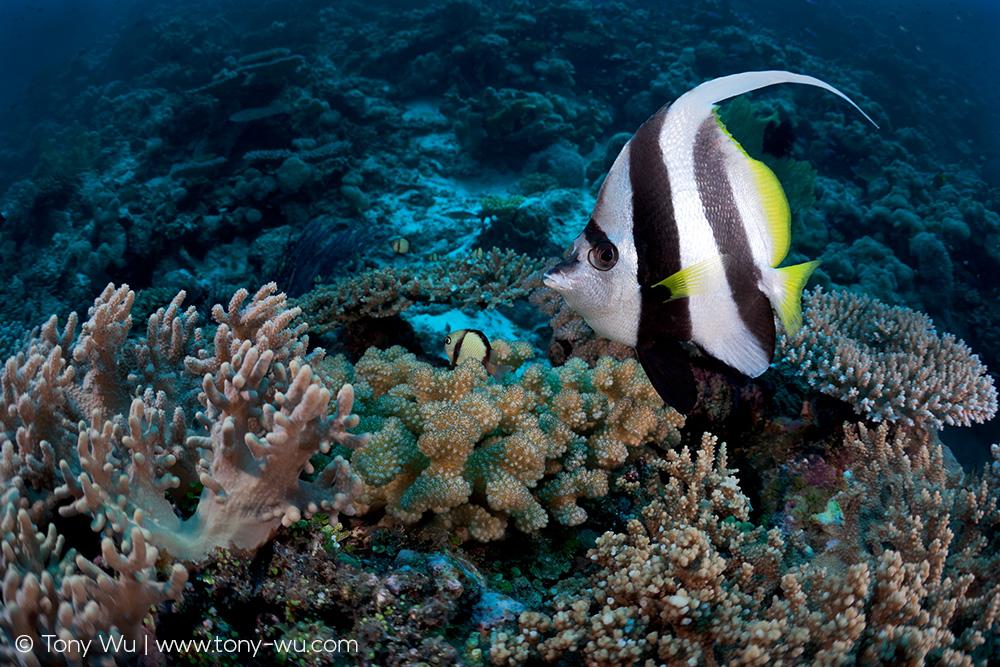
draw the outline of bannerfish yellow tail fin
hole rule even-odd
[[[667,301],[699,295],[709,294],[726,285],[725,278],[725,255],[715,255],[706,259],[690,265],[653,285],[667,288],[669,294],[665,295]]]
[[[839,96],[850,104],[878,129],[878,126],[859,106],[844,93],[827,83],[814,77],[778,70],[746,72],[721,77],[705,82],[686,93],[676,100],[672,106],[680,105],[689,107],[694,111],[700,111],[707,115],[713,105],[730,98],[765,87],[782,83],[794,83],[819,87]]]
[[[763,286],[764,290],[777,314],[787,335],[791,335],[797,332],[802,324],[801,301],[801,294],[810,276],[820,264],[819,259],[795,265],[774,269],[768,279]]]

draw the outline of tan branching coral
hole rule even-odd
[[[861,654],[862,661],[873,662],[888,656],[901,656],[915,664],[924,661],[931,653],[942,656],[946,663],[958,664],[981,652],[988,641],[994,653],[1000,646],[1000,484],[989,476],[962,478],[960,473],[950,473],[944,464],[942,447],[926,433],[898,429],[894,432],[884,425],[872,430],[860,425],[848,429],[844,444],[859,464],[851,469],[851,485],[836,497],[846,516],[840,544],[834,551],[843,559],[850,558],[850,546],[877,557],[874,595],[871,601],[870,628],[866,636],[870,641]]]
[[[398,347],[382,352],[371,349],[356,365],[354,382],[362,402],[366,429],[373,432],[368,444],[356,452],[351,461],[392,516],[411,524],[430,511],[439,523],[485,542],[502,536],[510,518],[521,531],[534,532],[547,524],[550,516],[565,525],[578,525],[588,516],[577,499],[607,495],[609,471],[622,464],[631,449],[650,442],[669,447],[677,442],[684,417],[662,404],[636,362],[600,359],[593,370],[577,359],[555,370],[539,364],[524,364],[531,351],[527,345],[495,341],[498,362],[521,370],[501,383],[490,379],[482,365],[469,361],[452,370],[434,368]]]
[[[148,546],[141,530],[134,528],[126,545],[120,551],[109,537],[102,540],[100,565],[79,555],[72,549],[64,553],[65,541],[50,523],[47,534],[39,532],[25,509],[16,510],[11,503],[6,509],[0,526],[3,536],[0,564],[4,573],[2,587],[3,610],[0,614],[0,655],[4,663],[33,667],[64,664],[115,664],[110,656],[123,639],[142,645],[143,633],[154,630],[150,608],[164,601],[180,599],[188,574],[182,565],[174,564],[165,580],[157,573],[158,550]],[[64,650],[50,652],[47,647],[53,638],[66,641]],[[81,645],[89,640],[86,658],[80,653]]]
[[[117,287],[110,283],[97,298],[89,311],[89,318],[82,325],[80,334],[72,349],[73,361],[85,368],[82,385],[78,394],[87,413],[97,412],[105,417],[124,410],[127,406],[129,398],[123,381],[127,374],[124,364],[128,361],[121,353],[126,344],[133,323],[131,313],[135,295],[128,285]]]
[[[938,429],[948,426],[962,426],[989,421],[997,412],[997,390],[985,367],[965,343],[949,334],[938,334],[931,319],[922,313],[905,308],[888,306],[871,297],[842,291],[828,292],[817,289],[803,295],[804,325],[794,336],[784,336],[779,342],[777,357],[806,380],[812,388],[850,403],[858,413],[870,419],[925,425]]]
[[[177,562],[163,578],[156,568],[162,559],[203,559],[218,547],[254,550],[273,535],[278,526],[322,510],[332,515],[357,513],[364,486],[345,459],[336,455],[321,471],[314,471],[310,458],[336,445],[356,449],[366,438],[350,433],[359,420],[352,413],[353,389],[345,384],[335,396],[309,365],[323,359],[322,349],[310,354],[299,313],[271,283],[252,295],[241,289],[225,309],[218,305],[212,312],[218,326],[210,346],[206,346],[193,309],[182,310],[183,292],[150,316],[145,338],[131,338],[133,291],[110,284],[98,297],[78,335],[75,314],[61,330],[54,317],[34,332],[26,350],[8,360],[0,377],[0,417],[2,505],[2,568],[4,609],[0,616],[0,657],[24,665],[80,663],[82,655],[46,653],[44,634],[64,639],[138,640],[152,629],[149,607],[180,596],[188,572]],[[90,515],[93,529],[103,533],[100,561],[90,561],[71,550],[63,555],[64,541],[49,520],[58,503],[60,515]],[[183,518],[167,495],[180,483],[179,475],[197,475],[204,487],[195,513]],[[88,652],[89,664],[114,663],[105,644]],[[34,639],[35,650],[18,651],[9,647],[18,634]],[[195,416],[194,400],[203,408]],[[56,487],[56,470],[64,483]]]
[[[456,258],[433,257],[416,268],[388,268],[375,269],[328,284],[320,285],[298,299],[297,304],[306,312],[313,332],[322,333],[362,319],[392,317],[416,303],[440,303],[454,306],[485,309],[527,297],[531,289],[540,285],[538,273],[543,266],[543,261],[509,250],[492,249],[482,254]]]
[[[948,479],[941,469],[941,447],[903,433],[892,436],[885,424],[876,431],[849,429],[844,444],[855,453],[858,473],[841,495],[846,521],[828,551],[808,561],[792,551],[776,528],[769,531],[748,524],[749,505],[713,436],[705,435],[695,458],[686,450],[667,453],[659,467],[664,478],[661,493],[623,533],[606,533],[589,554],[597,567],[580,593],[557,594],[552,612],[522,612],[516,631],[498,630],[493,635],[491,658],[494,664],[522,664],[540,659],[551,663],[574,655],[588,665],[677,664],[925,664],[985,664],[1000,644],[1000,570],[997,566],[1000,489],[992,478]],[[889,514],[875,521],[871,514],[880,506]]]
[[[365,439],[348,432],[358,421],[350,414],[354,395],[350,385],[341,388],[331,415],[332,394],[313,373],[308,361],[321,359],[321,352],[306,359],[302,324],[295,323],[299,310],[286,308],[286,300],[273,284],[263,287],[247,304],[248,292],[237,292],[226,311],[219,305],[212,311],[218,324],[213,346],[183,360],[188,372],[204,372],[198,399],[205,411],[196,414],[204,436],[189,428],[180,405],[171,413],[166,410],[167,396],[150,388],[131,401],[126,421],[94,411],[90,423],[78,424],[77,466],[70,460],[59,461],[64,483],[54,494],[74,501],[60,508],[61,515],[89,514],[95,530],[127,534],[134,525],[141,528],[148,539],[179,559],[201,559],[218,547],[254,549],[272,536],[277,527],[317,511],[353,513],[360,508],[353,503],[363,486],[344,459],[338,456],[311,482],[300,477],[313,472],[309,458],[319,452],[326,453],[334,443],[357,448]],[[178,319],[179,299],[150,317],[150,337],[137,347],[151,364],[180,363],[191,318]],[[179,517],[164,492],[180,483],[171,471],[179,456],[187,456],[198,451],[198,476],[204,487],[197,510],[188,518]],[[92,332],[125,330],[131,319],[128,307],[133,297],[109,288],[112,299],[100,300],[93,313],[102,314],[108,301],[120,306],[84,330],[84,341],[93,340]],[[121,359],[114,352],[88,344],[83,348],[101,356],[102,364],[89,370],[87,376],[100,377],[104,368],[119,380]],[[108,341],[122,347],[125,337]]]
[[[69,349],[75,335],[76,319],[74,314],[61,332],[54,316],[35,332],[25,350],[7,359],[0,379],[0,498],[30,509],[32,518],[38,520],[54,503],[51,491],[55,485],[59,459],[72,455],[76,421],[79,417],[76,373],[63,352]]]
[[[57,499],[53,492],[61,461],[78,470],[77,443],[79,422],[99,418],[122,422],[133,396],[154,392],[149,400],[162,405],[169,394],[175,407],[172,448],[184,444],[184,414],[181,408],[197,386],[196,377],[184,375],[183,359],[200,333],[195,329],[196,315],[191,307],[182,315],[179,310],[184,293],[178,294],[168,308],[157,311],[150,317],[147,338],[130,339],[132,292],[126,287],[108,286],[98,297],[79,333],[77,315],[72,313],[61,329],[55,315],[34,332],[25,350],[7,360],[0,381],[0,441],[3,453],[0,465],[0,483],[6,489],[17,488],[19,505],[31,508],[32,518],[40,521]]]
[[[348,432],[358,420],[350,415],[353,393],[348,385],[336,397],[312,372],[310,363],[322,358],[321,350],[306,357],[305,325],[272,283],[253,296],[241,289],[225,309],[218,305],[213,312],[217,326],[212,346],[204,346],[193,308],[182,312],[183,293],[150,316],[145,338],[131,339],[133,292],[126,287],[108,286],[97,299],[77,336],[75,315],[61,330],[54,317],[36,331],[26,351],[8,360],[0,380],[0,439],[3,443],[0,470],[4,503],[28,510],[32,519],[42,523],[59,500],[68,497],[74,502],[59,508],[61,515],[89,514],[96,530],[128,536],[133,526],[142,526],[146,538],[176,557],[198,559],[220,545],[254,549],[280,525],[317,510],[355,512],[362,484],[343,458],[335,458],[314,480],[300,478],[313,473],[309,458],[337,444],[355,448],[365,440]],[[182,520],[164,494],[179,483],[178,475],[197,476],[205,488],[197,512]],[[195,418],[196,399],[204,410]],[[57,469],[64,483],[57,489]]]

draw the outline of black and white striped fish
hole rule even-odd
[[[781,71],[761,71],[721,77],[699,85],[650,117],[622,149],[605,180],[589,222],[575,242],[570,256],[545,275],[545,284],[559,292],[599,335],[635,347],[640,362],[663,400],[685,413],[695,404],[696,394],[689,356],[679,341],[690,341],[710,356],[753,378],[763,373],[770,364],[775,344],[774,308],[785,329],[792,332],[801,325],[800,294],[818,261],[778,268],[790,246],[790,211],[781,185],[768,167],[748,155],[718,120],[713,105],[728,98],[777,83],[798,83],[821,87],[845,99],[875,125],[845,94],[817,78]]]
[[[495,353],[486,334],[479,330],[473,329],[462,329],[450,333],[445,337],[444,348],[452,369],[466,360],[472,359],[482,364],[489,374],[500,380],[509,370],[506,366],[497,366]]]

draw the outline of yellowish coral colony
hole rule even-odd
[[[510,518],[519,530],[532,533],[548,525],[550,518],[566,526],[582,524],[588,515],[576,500],[607,495],[609,472],[624,464],[632,449],[651,442],[668,448],[679,443],[684,417],[660,401],[635,360],[615,361],[604,357],[592,369],[579,359],[555,369],[525,360],[534,355],[529,344],[494,341],[499,362],[523,369],[515,383],[503,384],[491,381],[482,365],[468,360],[454,370],[434,369],[400,348],[366,353],[354,368],[355,388],[378,416],[364,422],[375,434],[354,456],[355,468],[373,488],[371,494],[391,515],[406,523],[415,523],[427,512],[457,534],[484,541],[502,538]]]

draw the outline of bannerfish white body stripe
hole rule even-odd
[[[813,77],[779,71],[740,73],[709,81],[688,92],[647,120],[622,150],[606,178],[589,223],[574,244],[573,255],[546,274],[546,284],[560,292],[598,334],[635,347],[641,363],[663,399],[686,412],[695,401],[690,359],[676,341],[691,341],[709,355],[748,376],[758,376],[768,368],[775,347],[774,309],[787,330],[800,326],[800,292],[817,262],[778,268],[790,245],[790,210],[780,185],[768,167],[747,155],[714,115],[715,103],[758,88],[786,82],[814,85],[832,92],[859,108],[840,91]]]
[[[707,114],[693,113],[689,105],[674,104],[666,113],[659,139],[670,183],[680,251],[679,255],[680,269],[725,256],[737,260],[733,253],[745,250],[745,230],[739,229],[739,211],[735,209],[724,157],[719,149],[717,135],[725,138],[711,116],[710,106]],[[690,339],[715,358],[748,375],[755,376],[767,369],[771,356],[741,317],[732,286],[720,278],[711,287],[705,286],[688,297]],[[772,313],[767,305],[765,314],[770,323]]]

